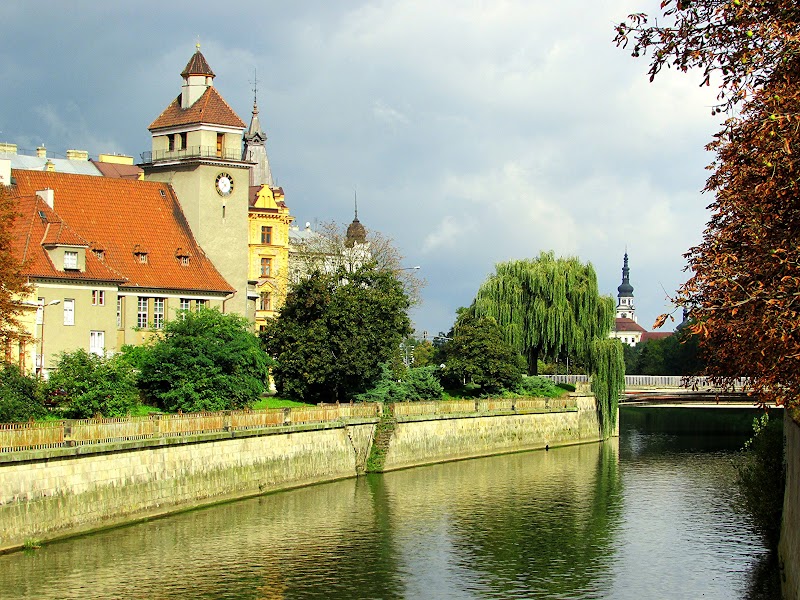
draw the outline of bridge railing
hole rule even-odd
[[[671,388],[684,388],[685,376],[644,375],[625,375],[625,389],[650,388],[656,389]],[[590,378],[586,375],[578,374],[564,375],[543,375],[539,376],[557,383],[572,384],[587,382]],[[691,379],[691,385],[699,390],[719,390],[716,386],[712,384],[709,378],[704,376],[698,376]],[[747,378],[740,378],[731,391],[741,391],[747,384]]]

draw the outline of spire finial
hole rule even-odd
[[[357,196],[357,190],[354,186],[354,204],[355,212],[354,221],[358,221],[358,217]]]
[[[196,51],[199,52],[200,50],[200,37],[198,34],[196,44]]]
[[[258,111],[257,108],[257,82],[258,84],[257,75],[257,70],[254,66],[254,78],[252,82],[253,86],[252,90],[254,94],[254,107],[253,111],[256,115]]]

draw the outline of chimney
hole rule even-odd
[[[88,151],[82,150],[68,149],[66,152],[66,157],[68,160],[83,161],[88,161]]]
[[[49,159],[47,159],[45,166],[45,171],[48,172],[55,172],[55,164]]]
[[[0,186],[7,186],[11,185],[11,159],[6,159],[0,158]]]
[[[36,195],[40,198],[52,209],[54,208],[54,189],[49,189],[40,190],[36,191]]]
[[[0,153],[10,154],[17,155],[17,145],[12,143],[0,142]]]
[[[104,154],[99,154],[99,162],[117,164],[129,165],[133,165],[134,163],[133,157],[125,155],[119,154]]]
[[[46,149],[44,145],[40,145],[42,146],[37,147],[36,152],[37,157],[40,158],[45,158],[47,157],[47,153]]]

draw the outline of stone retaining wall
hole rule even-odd
[[[345,425],[341,422],[237,433],[220,433],[167,440],[146,440],[109,445],[107,449],[60,448],[5,455],[0,463],[0,551],[18,549],[29,540],[45,540],[153,517],[206,504],[319,482],[355,476],[363,471],[373,440],[377,419]],[[387,449],[385,469],[397,469],[417,465],[553,446],[601,440],[601,435],[594,397],[577,397],[577,408],[535,413],[414,416],[400,419]]]

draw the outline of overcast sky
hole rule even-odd
[[[536,256],[545,249],[593,263],[602,292],[616,297],[624,251],[627,246],[639,323],[649,329],[657,315],[672,309],[667,298],[685,279],[683,252],[700,241],[711,197],[700,194],[712,156],[703,150],[720,121],[709,114],[716,90],[698,87],[700,76],[669,73],[650,84],[645,61],[613,46],[613,26],[633,11],[655,13],[659,0],[321,1],[183,2],[43,2],[4,0],[0,5],[3,41],[0,47],[0,139],[32,153],[41,142],[57,157],[70,148],[138,156],[151,147],[148,126],[180,91],[180,73],[199,43],[216,76],[215,86],[246,123],[251,118],[253,72],[257,70],[260,115],[274,176],[297,222],[352,221],[354,192],[357,188],[360,222],[393,238],[410,266],[417,265],[428,283],[413,315],[417,331],[448,331],[458,307],[470,304],[478,287],[499,261]]]

